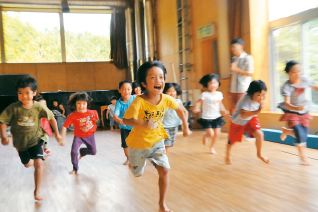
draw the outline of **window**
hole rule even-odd
[[[111,14],[88,14],[72,13],[68,13],[64,15],[65,42],[66,50],[66,62],[77,62],[100,61],[110,61],[110,24]]]
[[[316,83],[318,83],[318,18],[317,18],[294,25],[276,29],[272,31],[273,49],[273,62],[274,90],[276,91],[280,90],[280,89],[283,84],[288,78],[287,74],[284,71],[285,65],[287,60],[295,60],[301,63],[302,73],[307,76],[311,78],[316,80]],[[312,107],[311,111],[318,112],[318,93],[311,89],[307,89],[307,96],[308,100],[313,101],[314,105]],[[280,92],[275,92],[275,104],[284,101],[283,96],[281,96]]]
[[[5,52],[6,61],[15,63],[28,62],[61,62],[61,49],[60,32],[59,17],[58,13],[25,12],[14,12],[9,11],[7,12],[3,12],[4,38]]]

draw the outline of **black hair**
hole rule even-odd
[[[231,41],[231,45],[234,44],[239,43],[237,44],[244,45],[244,40],[242,38],[238,37],[236,38],[235,38]]]
[[[42,95],[38,95],[36,99],[36,101],[39,101],[44,100],[47,101],[44,99]]]
[[[178,96],[182,94],[182,90],[180,84],[178,83],[165,83],[165,86],[163,92],[165,95],[167,91],[172,87],[174,87],[177,93],[177,97]]]
[[[161,61],[149,61],[147,62],[146,62],[139,67],[137,75],[138,79],[139,84],[140,82],[141,88],[144,92],[145,88],[142,85],[142,83],[145,83],[146,85],[146,79],[148,70],[154,67],[157,67],[163,70],[164,80],[167,73],[166,69],[164,65]]]
[[[30,88],[33,92],[37,91],[37,81],[36,79],[29,76],[25,76],[27,77],[22,77],[17,81],[16,88],[17,92],[19,88],[23,88],[30,87]]]
[[[284,71],[287,73],[289,73],[289,72],[292,67],[292,66],[300,64],[298,62],[293,60],[290,60],[286,62],[286,66]]]
[[[263,90],[267,91],[267,88],[265,83],[261,80],[255,80],[251,82],[248,88],[247,93],[249,96],[253,96],[253,94],[257,92],[261,92]]]
[[[110,99],[110,101],[115,100],[117,100],[117,97],[116,96],[112,96]]]
[[[119,85],[119,89],[122,89],[120,88],[124,85],[123,84],[127,83],[131,85],[131,82],[127,80],[124,80],[120,82]]]
[[[199,83],[202,85],[202,86],[206,88],[208,87],[208,83],[214,79],[215,79],[219,82],[219,86],[221,86],[220,78],[218,74],[208,74],[204,76],[200,79]]]
[[[135,91],[135,88],[140,87],[141,89],[141,86],[139,82],[138,81],[134,81],[132,84],[132,92],[133,96],[135,93],[134,89]]]
[[[76,93],[75,93],[71,95],[67,104],[67,108],[68,107],[71,109],[75,109],[76,111],[76,102],[79,101],[86,101],[87,103],[87,108],[91,107],[90,106],[90,103],[94,100],[85,92],[78,92]]]

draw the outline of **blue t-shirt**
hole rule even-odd
[[[126,111],[130,105],[136,97],[132,95],[130,95],[130,100],[128,102],[124,103],[121,97],[116,103],[115,108],[114,115],[116,115],[120,118],[122,119],[123,118]],[[132,130],[133,127],[125,125],[123,125],[119,124],[121,130],[122,129]]]
[[[168,108],[164,116],[163,123],[164,128],[171,128],[176,127],[182,124],[182,120],[179,117],[174,109],[172,109]],[[182,101],[179,99],[174,99],[178,104],[179,106],[180,102],[182,105]]]

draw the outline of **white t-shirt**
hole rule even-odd
[[[212,95],[211,92],[207,91],[202,93],[200,99],[203,100],[202,117],[200,118],[205,119],[215,119],[221,116],[220,111],[220,103],[223,99],[223,95],[221,92],[217,91],[215,95]]]
[[[241,115],[241,109],[248,111],[256,111],[259,109],[260,105],[260,103],[252,101],[251,97],[250,96],[246,94],[247,95],[242,96],[238,103],[237,104],[235,112],[234,112],[233,116],[230,116],[232,123],[244,126],[250,120],[255,116],[251,116],[246,118],[242,118]]]

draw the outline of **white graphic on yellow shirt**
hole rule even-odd
[[[35,125],[34,120],[34,118],[33,117],[29,117],[23,116],[19,118],[18,121],[18,125],[21,126],[33,126]]]
[[[80,127],[81,130],[85,133],[90,130],[90,129],[94,127],[93,122],[92,123],[93,116],[86,116],[88,117],[78,119]]]

